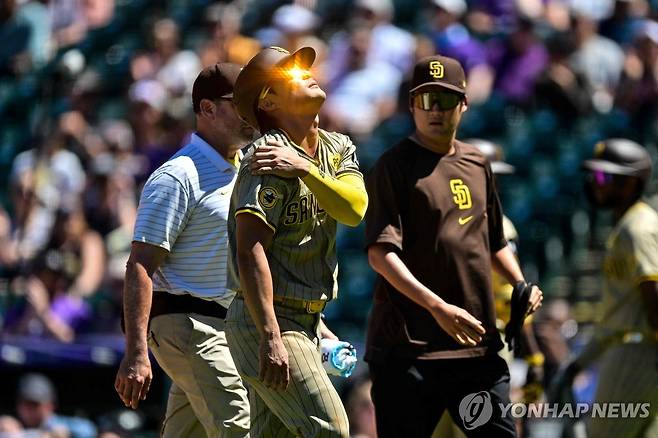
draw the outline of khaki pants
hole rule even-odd
[[[219,318],[182,313],[161,315],[156,317],[151,321],[148,340],[150,348],[159,364],[173,381],[169,396],[162,434],[165,438],[174,437],[249,437],[250,422],[247,392],[237,372],[226,342],[224,331],[224,321]]]
[[[226,326],[226,336],[238,370],[250,389],[252,437],[336,437],[347,438],[349,434],[348,419],[341,400],[323,368],[318,347],[319,338],[316,332],[319,320],[319,315],[304,314],[275,306],[275,310],[282,334],[282,339],[289,356],[290,382],[287,390],[274,390],[266,387],[258,378],[260,336],[249,315],[243,300],[235,299],[229,308]]]

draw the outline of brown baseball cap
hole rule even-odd
[[[241,69],[239,65],[232,63],[224,62],[226,63],[218,63],[212,66],[207,67],[202,70],[194,81],[192,93],[192,100],[194,112],[197,113],[200,111],[200,103],[202,99],[216,100],[221,98],[226,99],[232,99],[234,86]]]
[[[415,64],[410,93],[414,93],[425,87],[434,86],[438,86],[465,95],[466,93],[466,82],[465,73],[459,61],[448,57],[437,55],[424,57]]]
[[[312,65],[316,56],[315,50],[310,47],[303,47],[292,53],[280,47],[269,47],[262,50],[250,60],[240,73],[235,83],[234,100],[239,115],[248,123],[255,128],[259,128],[256,115],[258,99],[263,89],[276,79],[285,77],[285,71],[294,66],[308,70]]]

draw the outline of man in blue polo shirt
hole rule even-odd
[[[115,388],[126,405],[135,408],[146,396],[152,376],[147,349],[147,344],[160,365],[172,380],[163,432],[163,437],[248,437],[250,425],[247,393],[235,368],[224,334],[224,317],[234,294],[226,288],[228,248],[227,221],[230,197],[236,177],[241,148],[250,140],[254,131],[238,119],[232,103],[233,84],[241,68],[235,64],[221,63],[203,70],[193,85],[193,104],[196,117],[196,130],[189,143],[151,175],[142,192],[135,228],[131,253],[127,266],[124,294],[126,353],[116,378]]]

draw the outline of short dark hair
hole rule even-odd
[[[230,100],[233,98],[233,88],[238,75],[241,69],[239,65],[231,63],[219,63],[202,70],[197,77],[193,85],[192,97],[193,111],[197,114],[201,111],[200,106],[201,100],[206,99],[214,101],[219,99]]]

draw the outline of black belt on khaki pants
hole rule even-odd
[[[323,300],[307,300],[296,298],[286,297],[274,295],[273,298],[273,303],[282,307],[295,310],[299,310],[311,314],[316,314],[322,312],[326,305],[327,301]],[[244,299],[243,293],[238,293],[235,298]]]
[[[176,295],[166,292],[154,291],[152,300],[151,311],[149,316],[149,320],[159,315],[181,313],[194,313],[206,316],[226,319],[227,309],[214,301],[207,300],[192,296],[188,294],[180,295]]]

